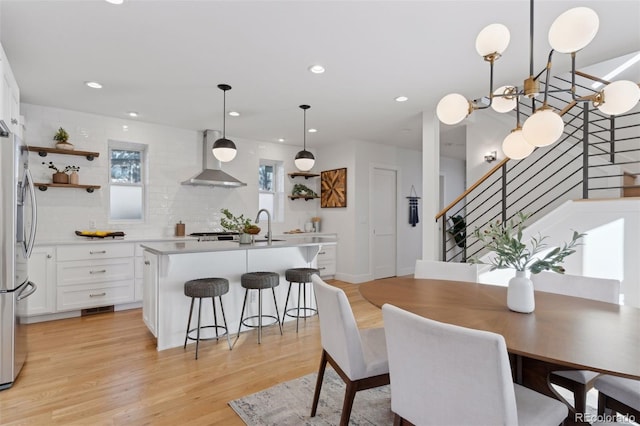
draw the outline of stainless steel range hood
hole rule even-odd
[[[184,185],[194,185],[233,188],[247,185],[242,182],[221,170],[221,162],[214,157],[211,150],[214,142],[221,137],[221,132],[214,130],[205,130],[203,133],[203,169],[200,173],[181,183]]]

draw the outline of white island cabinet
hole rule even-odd
[[[148,327],[157,339],[157,350],[183,346],[185,337],[186,323],[189,315],[190,299],[184,295],[184,284],[187,280],[209,277],[219,277],[228,279],[230,284],[229,292],[221,297],[227,322],[232,335],[237,332],[244,295],[240,282],[241,275],[246,272],[263,271],[276,272],[280,274],[280,285],[275,289],[280,317],[282,316],[288,288],[284,275],[286,269],[298,267],[315,267],[317,263],[317,254],[323,247],[336,245],[336,239],[332,237],[310,237],[276,241],[271,244],[259,243],[245,245],[230,241],[165,243],[161,244],[141,244],[145,250],[144,259],[143,318]],[[263,314],[271,315],[275,314],[272,299],[268,293],[263,296]],[[202,313],[202,324],[211,324],[213,320],[210,303],[204,303]],[[257,299],[255,295],[249,299],[248,311],[244,315],[257,315]],[[297,286],[293,286],[290,300],[297,300]],[[308,303],[314,303],[313,296],[307,292]]]

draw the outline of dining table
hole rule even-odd
[[[359,285],[361,295],[378,308],[387,303],[429,319],[464,327],[497,333],[504,337],[510,357],[515,382],[522,385],[567,403],[565,399],[553,389],[549,381],[549,374],[554,371],[569,370],[587,370],[640,380],[640,309],[634,307],[557,294],[535,291],[535,311],[527,314],[510,311],[507,306],[507,287],[477,283],[436,279],[415,279],[411,275],[370,281]],[[581,423],[581,416],[576,414],[571,405],[567,404],[572,412],[568,419],[570,423]]]

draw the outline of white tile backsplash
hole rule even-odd
[[[100,189],[91,194],[81,189],[51,188],[46,191],[37,190],[38,212],[38,240],[66,240],[74,238],[74,230],[88,229],[91,221],[95,221],[97,229],[120,230],[133,237],[165,237],[174,235],[175,223],[181,221],[186,224],[186,233],[209,230],[219,230],[220,209],[225,207],[238,214],[243,213],[253,219],[258,209],[257,172],[260,158],[284,161],[286,173],[294,170],[293,159],[298,147],[237,139],[230,135],[238,147],[238,155],[234,161],[222,165],[226,172],[248,184],[246,187],[231,189],[180,185],[202,169],[202,136],[200,132],[135,121],[22,103],[21,109],[26,121],[25,141],[31,146],[54,147],[53,135],[59,127],[64,127],[70,134],[70,140],[77,150],[96,151],[101,156],[89,162],[85,157],[51,154],[43,158],[34,152],[30,153],[30,165],[36,181],[51,182],[51,170],[40,163],[52,161],[59,166],[73,165],[80,166],[80,184],[102,185]],[[109,223],[108,218],[108,140],[148,144],[148,199],[146,220],[142,223]],[[273,231],[277,234],[293,228],[301,228],[309,218],[318,214],[320,201],[287,200],[285,202],[285,223],[273,223]],[[289,192],[293,183],[286,177],[285,192]],[[129,130],[123,131],[122,125],[127,125]]]

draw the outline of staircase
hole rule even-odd
[[[590,199],[617,199],[621,197],[640,197],[640,186],[638,180],[640,173],[640,108],[616,117],[604,115],[590,103],[575,102],[570,92],[571,81],[560,77],[554,77],[550,83],[549,104],[563,115],[565,130],[562,139],[549,147],[537,148],[531,156],[519,161],[505,159],[499,163],[436,216],[436,221],[441,221],[442,236],[441,260],[464,262],[470,257],[484,254],[482,244],[472,238],[472,231],[496,220],[507,221],[519,211],[531,214],[531,222],[535,222],[546,214],[569,200]],[[591,87],[593,81],[587,76],[581,76],[576,82],[576,97],[586,96],[595,92]],[[534,100],[520,103],[521,115],[528,116],[541,102]],[[459,222],[461,217],[464,221],[461,227]],[[454,228],[454,217],[458,223]]]

